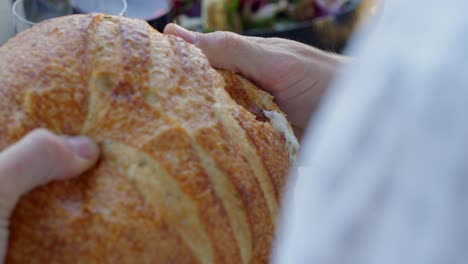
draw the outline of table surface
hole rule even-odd
[[[12,26],[11,9],[11,0],[0,0],[0,45],[7,41],[13,34]]]

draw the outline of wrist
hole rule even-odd
[[[0,263],[4,263],[6,254],[8,241],[9,229],[9,215],[8,218],[3,218],[3,215],[1,219],[0,217]]]
[[[343,65],[345,65],[350,59],[350,58],[339,54],[328,52],[313,48],[312,55],[309,60],[309,64],[308,66],[309,72],[309,76],[313,76],[319,74],[320,83],[320,87],[314,87],[317,89],[323,94],[328,88]]]
[[[294,84],[294,89],[285,90],[279,98],[282,98],[277,102],[283,107],[285,112],[289,114],[290,120],[294,127],[301,129],[305,129],[308,125],[309,121],[319,104],[322,97],[325,93],[334,79],[337,73],[342,66],[347,63],[349,59],[347,57],[336,54],[325,52],[318,49],[309,47],[306,56],[302,56],[300,60],[303,66],[304,71],[300,73],[301,78],[298,78],[296,84]]]
[[[6,255],[7,248],[7,244],[9,232],[8,227],[6,228],[0,228],[0,263],[4,263]]]

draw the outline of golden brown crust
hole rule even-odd
[[[13,143],[34,128],[45,127],[57,133],[88,135],[101,144],[102,156],[99,165],[81,177],[65,182],[55,182],[35,190],[23,197],[12,215],[7,263],[66,263],[79,261],[86,263],[264,263],[268,261],[278,210],[278,204],[290,164],[284,135],[273,127],[264,111],[280,111],[269,94],[262,92],[242,77],[229,72],[213,70],[200,50],[176,37],[162,35],[142,21],[125,18],[100,15],[77,15],[46,21],[15,37],[0,48],[0,150]]]
[[[228,71],[222,70],[217,71],[222,75],[226,83],[225,89],[229,94],[237,103],[255,116],[258,120],[264,122],[269,120],[265,115],[264,110],[273,110],[281,112],[279,108],[273,101],[273,96],[259,89],[238,75]]]
[[[97,168],[78,179],[67,182],[57,182],[35,190],[19,203],[11,220],[9,248],[6,263],[74,263],[78,261],[85,263],[136,263],[154,263],[154,260],[164,259],[164,263],[193,263],[197,261],[188,247],[174,231],[167,222],[159,216],[159,212],[151,209],[140,194],[134,190],[126,178],[121,175],[104,160]]]
[[[221,200],[214,190],[211,182],[201,163],[193,146],[189,134],[181,127],[175,127],[166,131],[143,147],[144,151],[149,153],[153,157],[161,163],[162,167],[180,183],[181,190],[191,197],[199,213],[202,225],[208,235],[214,254],[214,263],[240,263],[240,253],[235,239],[225,210]]]
[[[247,214],[252,235],[253,255],[257,255],[262,263],[268,261],[269,246],[273,233],[274,216],[271,215],[265,197],[259,184],[258,180],[246,159],[240,152],[235,143],[231,141],[224,130],[220,124],[216,127],[207,127],[200,130],[197,135],[198,142],[204,149],[207,153],[213,157],[218,168],[226,174],[234,185],[239,194],[243,204],[243,209]],[[238,157],[233,159],[232,157]]]
[[[246,131],[250,142],[256,149],[263,162],[266,169],[274,184],[276,197],[279,202],[281,200],[280,195],[284,186],[288,170],[292,164],[284,165],[285,159],[289,158],[288,150],[283,147],[286,143],[285,136],[277,131],[268,123],[269,119],[265,114],[265,111],[275,111],[282,113],[278,106],[273,101],[273,96],[259,89],[242,77],[231,72],[225,71],[219,71],[225,80],[226,84],[225,89],[229,94],[242,108],[237,108],[233,115],[236,119],[241,127]],[[292,130],[291,126],[288,124],[289,129]],[[252,115],[248,114],[248,110]]]

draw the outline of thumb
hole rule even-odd
[[[66,137],[58,136],[44,129],[39,129],[32,132],[15,144],[0,153],[0,199],[2,199],[2,205],[8,207],[7,209],[11,210],[20,196],[34,188],[56,179],[66,179],[81,174],[95,163],[98,157],[98,147],[90,140],[84,137]]]
[[[248,37],[243,36],[230,32],[221,31],[204,34],[187,30],[175,24],[169,24],[164,28],[164,33],[177,36],[194,45],[201,49],[208,58],[213,67],[232,71],[241,74],[250,79],[254,79],[255,72],[261,67],[260,63],[266,59],[261,57],[268,56],[258,41],[250,41]]]

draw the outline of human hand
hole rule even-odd
[[[344,57],[322,51],[294,41],[277,38],[263,38],[242,36],[229,32],[217,32],[205,34],[189,31],[174,24],[168,24],[163,33],[179,36],[186,41],[195,45],[203,51],[214,68],[230,70],[241,74],[275,96],[276,101],[280,107],[287,115],[294,128],[301,130],[307,127],[308,122],[322,95],[329,85],[339,67],[346,61]]]
[[[44,129],[39,129],[32,132],[16,143],[0,153],[0,263],[4,259],[7,248],[9,218],[17,202],[22,195],[30,191],[34,188],[45,184],[54,180],[64,180],[79,175],[92,166],[98,158],[98,148],[95,143],[84,137],[72,137],[58,136]]]

